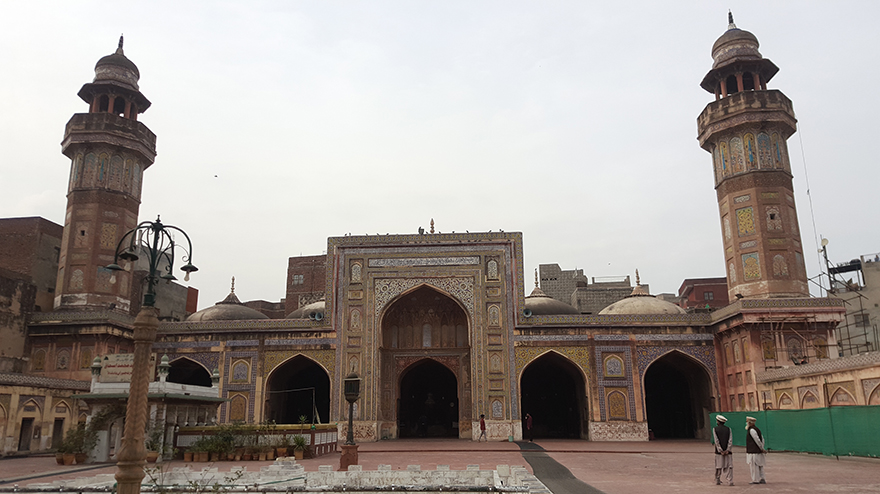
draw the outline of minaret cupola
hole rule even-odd
[[[759,43],[756,37],[750,32],[737,28],[733,20],[733,15],[728,13],[728,30],[717,39],[712,48],[712,57],[714,61],[710,72],[706,75],[701,83],[701,87],[707,91],[715,94],[717,100],[739,92],[759,90],[767,90],[766,84],[780,70],[772,61],[763,58],[758,49]]]
[[[95,66],[95,76],[93,82],[85,84],[77,95],[90,105],[89,113],[111,113],[128,119],[137,120],[137,115],[145,111],[152,103],[140,92],[138,84],[140,74],[136,65],[124,55],[123,46],[123,38],[121,35],[115,52],[100,59]]]

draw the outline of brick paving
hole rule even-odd
[[[734,487],[715,486],[712,448],[708,443],[696,440],[636,442],[594,442],[571,440],[537,440],[549,456],[570,470],[575,477],[606,494],[632,494],[645,492],[702,494],[709,490],[787,493],[880,493],[880,459],[855,457],[840,458],[794,453],[770,453],[766,469],[767,485],[749,485],[748,471],[743,448],[734,448]],[[451,469],[464,469],[471,464],[479,464],[481,469],[491,469],[500,464],[520,465],[532,470],[515,443],[501,442],[478,443],[470,441],[449,439],[399,440],[360,444],[359,461],[364,469],[375,470],[379,464],[391,464],[393,469],[406,469],[408,465],[421,465],[421,469],[435,469],[437,465],[449,465]],[[0,459],[0,488],[16,484],[25,485],[115,472],[115,465],[58,466],[53,455]],[[245,465],[250,470],[256,470],[272,462],[232,462],[187,464],[195,469],[212,466],[226,472],[234,466]],[[317,471],[319,465],[339,465],[339,452],[301,461],[306,471]],[[171,466],[184,466],[184,462],[174,461]]]

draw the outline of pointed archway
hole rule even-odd
[[[401,437],[458,437],[458,384],[455,375],[443,365],[431,359],[425,359],[411,365],[401,377],[398,428]]]
[[[521,399],[523,415],[530,414],[533,419],[533,438],[586,438],[586,399],[585,382],[581,370],[568,359],[555,352],[548,352],[529,363],[523,371],[520,379]],[[529,439],[529,433],[523,423],[523,433],[525,438]]]
[[[711,400],[711,379],[705,368],[689,356],[674,350],[654,361],[647,369],[644,377],[645,407],[649,429],[656,438],[707,438],[709,433],[708,416]]]
[[[306,416],[308,423],[327,423],[329,419],[330,401],[330,379],[326,370],[314,361],[302,355],[298,355],[275,368],[267,380],[267,395],[264,419],[281,424],[295,424],[300,422],[300,417]]]
[[[448,294],[428,285],[421,285],[401,295],[385,309],[381,321],[381,399],[379,412],[380,426],[380,437],[471,437],[470,372],[469,319],[461,304]]]
[[[201,364],[184,357],[175,360],[170,363],[169,373],[167,378],[167,382],[208,387],[212,387],[211,375]]]

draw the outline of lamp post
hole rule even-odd
[[[123,235],[117,247],[113,263],[106,267],[114,272],[110,282],[115,283],[115,271],[126,269],[117,264],[121,260],[131,263],[139,259],[139,254],[145,254],[149,267],[145,280],[146,287],[142,306],[134,322],[134,356],[123,438],[118,458],[116,478],[119,494],[138,494],[145,474],[143,469],[146,455],[144,436],[148,410],[148,390],[151,377],[149,362],[152,347],[158,328],[158,309],[154,307],[156,299],[155,289],[160,280],[172,281],[176,279],[172,273],[176,249],[184,250],[182,260],[187,263],[179,269],[186,273],[185,280],[189,280],[189,274],[198,270],[191,262],[192,245],[188,235],[180,228],[163,224],[158,217],[155,221],[143,221],[135,228]],[[187,243],[186,248],[176,244],[171,231],[182,233]]]
[[[340,459],[340,471],[347,471],[349,465],[358,465],[358,458],[357,445],[354,441],[353,426],[353,405],[359,399],[361,380],[356,372],[351,372],[343,381],[345,399],[349,404],[349,416],[346,440],[342,447],[342,453]]]

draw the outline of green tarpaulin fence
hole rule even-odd
[[[780,410],[741,412],[721,412],[728,420],[727,424],[733,433],[734,445],[745,446],[745,417],[750,416],[757,418],[756,425],[763,433],[767,450],[810,452],[841,456],[847,455],[880,457],[880,406],[841,406],[836,407],[801,410]],[[714,427],[716,413],[711,413],[711,422]]]

